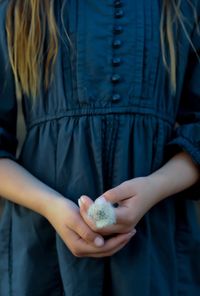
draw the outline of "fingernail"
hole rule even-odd
[[[99,247],[103,246],[104,245],[104,241],[103,238],[99,237],[96,237],[94,241],[95,245]]]
[[[102,195],[96,199],[95,203],[97,204],[101,204],[106,202],[106,200],[104,196]]]
[[[131,230],[131,235],[135,235],[137,231],[136,230],[135,228],[132,232]]]
[[[81,195],[80,200],[84,205],[86,202],[85,197],[83,196],[82,197]]]
[[[79,197],[78,202],[79,207],[81,207],[82,203],[80,198]]]

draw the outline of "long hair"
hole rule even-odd
[[[193,24],[189,23],[186,17],[182,14],[181,10],[181,6],[182,0],[163,0],[163,4],[162,9],[160,25],[160,30],[161,46],[163,62],[167,71],[168,71],[170,79],[170,83],[172,92],[175,93],[176,91],[176,79],[177,59],[177,55],[178,51],[176,49],[176,45],[178,44],[178,40],[175,39],[177,35],[177,30],[180,25],[188,41],[195,53],[200,63],[199,54],[196,49],[189,35],[187,30],[186,25],[190,27],[191,25],[193,28]],[[195,6],[191,0],[186,0],[190,7],[193,15],[193,19],[195,24],[195,28],[200,36],[198,15],[197,14],[197,10]],[[168,49],[169,55],[169,61],[167,64],[166,53]]]
[[[35,98],[39,91],[41,85],[41,81],[43,81],[46,90],[53,79],[53,67],[55,63],[58,50],[58,44],[57,27],[54,15],[54,0],[10,0],[7,11],[6,18],[6,27],[9,57],[14,75],[15,81],[17,98],[21,98],[23,93],[34,98]]]
[[[6,27],[8,47],[9,57],[14,75],[16,88],[16,94],[19,99],[24,94],[35,98],[43,81],[45,89],[47,90],[53,78],[53,67],[55,63],[58,50],[58,30],[54,14],[54,4],[55,0],[10,0],[7,11],[6,20]],[[180,8],[181,0],[163,0],[162,11],[160,25],[160,32],[162,56],[165,67],[169,73],[171,89],[174,93],[176,89],[176,73],[177,63],[175,38],[173,29],[174,23],[179,23],[187,36],[188,40],[195,50],[186,29],[183,16]],[[196,9],[191,2],[193,0],[187,0],[193,11],[195,20],[197,21]],[[166,55],[167,50],[169,54],[169,62],[167,62]]]

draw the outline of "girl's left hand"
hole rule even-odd
[[[106,200],[112,203],[117,203],[118,207],[115,208],[116,216],[116,224],[108,226],[101,228],[97,228],[91,219],[87,215],[87,211],[89,207],[93,202],[88,196],[82,195],[79,200],[80,212],[85,222],[89,225],[91,229],[98,233],[102,235],[110,235],[118,233],[126,233],[134,229],[138,222],[151,207],[161,200],[162,193],[162,186],[157,177],[151,177],[150,175],[146,177],[139,177],[125,181],[119,185],[107,191],[102,194]]]

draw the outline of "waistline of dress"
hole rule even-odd
[[[30,129],[35,126],[38,125],[45,123],[49,121],[63,119],[61,118],[68,117],[74,117],[79,116],[77,117],[88,116],[106,115],[113,114],[130,114],[137,115],[135,114],[153,116],[164,121],[170,125],[171,126],[175,124],[175,120],[172,116],[168,114],[164,114],[162,111],[155,109],[147,107],[135,106],[112,106],[108,107],[104,107],[100,108],[94,107],[85,108],[81,108],[66,110],[62,110],[58,112],[55,112],[55,114],[50,114],[46,113],[45,115],[41,116],[38,115],[34,117],[34,116],[30,117],[26,125],[27,125],[27,129]]]

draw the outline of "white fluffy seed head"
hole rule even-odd
[[[113,224],[116,223],[115,211],[114,208],[110,202],[106,201],[107,200],[103,197],[96,199],[96,201],[89,207],[88,212],[88,216],[93,220],[96,225],[97,228],[100,228],[108,226]]]

